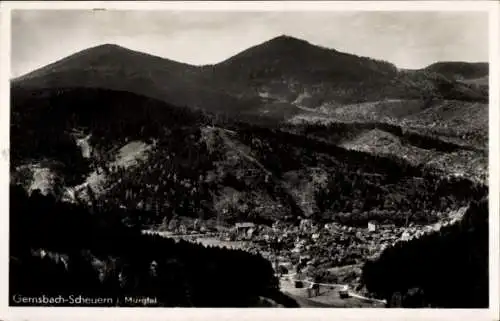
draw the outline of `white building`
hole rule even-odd
[[[375,232],[377,228],[376,222],[372,221],[368,222],[368,231],[371,232]]]

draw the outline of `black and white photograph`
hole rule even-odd
[[[9,90],[8,121],[1,124],[10,130],[1,158],[9,163],[5,181],[7,241],[8,307],[262,308],[477,309],[491,309],[491,244],[490,213],[498,216],[498,208],[490,212],[490,176],[490,78],[499,71],[491,69],[490,6],[482,2],[484,10],[291,10],[284,5],[260,11],[258,4],[247,10],[205,10],[108,8],[101,2],[94,8],[10,8],[10,75],[4,75]]]

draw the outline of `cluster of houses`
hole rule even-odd
[[[327,263],[334,266],[345,264],[357,264],[380,255],[387,247],[392,246],[399,242],[404,242],[438,230],[442,227],[451,224],[462,216],[466,209],[461,209],[453,213],[449,217],[436,224],[425,226],[396,227],[392,225],[381,225],[374,221],[369,221],[365,227],[351,227],[332,222],[321,225],[309,219],[302,219],[298,225],[287,224],[283,222],[277,222],[271,226],[257,225],[251,222],[241,222],[225,229],[219,236],[227,241],[247,241],[258,251],[269,258],[278,274],[298,273],[306,275],[317,267]],[[193,229],[201,233],[210,233],[200,222],[196,221],[193,224]],[[190,231],[182,225],[177,229],[177,233],[185,234]],[[279,241],[281,245],[279,249],[273,249],[271,244]],[[356,262],[344,263],[352,260]]]
[[[290,270],[290,261],[299,261],[295,267],[306,261],[303,265],[302,272],[306,272],[321,259],[311,256],[314,247],[320,247],[323,242],[334,239],[334,248],[328,249],[336,252],[337,257],[352,256],[354,252],[359,259],[363,261],[371,257],[375,257],[382,253],[387,247],[392,246],[399,242],[405,242],[439,230],[443,227],[455,223],[463,214],[466,209],[462,209],[433,225],[422,226],[396,227],[392,225],[382,225],[370,220],[364,228],[346,226],[335,223],[329,223],[321,226],[309,220],[302,220],[298,226],[286,226],[274,227],[274,231],[278,230],[282,239],[287,246],[281,251],[282,259],[280,265],[282,270]],[[247,231],[247,237],[259,237],[260,233],[256,233],[252,225],[241,225],[240,229]]]

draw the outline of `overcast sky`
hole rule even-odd
[[[26,10],[13,10],[12,15],[12,73],[12,78],[21,75],[83,49],[105,43],[114,43],[128,48],[179,61],[194,64],[209,64],[219,62],[242,50],[282,34],[288,35],[303,39],[315,44],[355,54],[389,61],[401,68],[420,68],[437,61],[488,61],[488,17],[486,13],[474,12],[275,12],[191,12],[152,11]]]

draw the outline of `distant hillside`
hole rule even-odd
[[[439,62],[431,65],[425,68],[425,70],[434,72],[439,73],[450,79],[465,80],[481,78],[489,75],[489,63],[478,63],[456,62]]]
[[[340,52],[335,50],[316,46],[305,41],[287,36],[280,36],[246,50],[217,65],[205,68],[205,73],[210,73],[221,87],[241,94],[252,95],[258,94],[262,97],[289,102],[299,100],[308,107],[316,108],[321,106],[336,105],[393,98],[413,98],[426,99],[430,97],[443,97],[447,98],[458,97],[465,100],[484,100],[484,94],[446,77],[447,76],[431,70],[409,71],[400,71],[391,63]]]
[[[175,128],[208,122],[206,115],[181,107],[173,106],[157,100],[127,92],[87,88],[75,88],[34,90],[17,88],[12,89],[11,108],[11,128],[10,132],[11,150],[11,163],[13,168],[20,165],[43,161],[50,169],[64,175],[67,184],[73,185],[82,182],[93,163],[105,162],[110,150],[120,144],[124,144],[127,139],[133,139],[157,137],[163,134],[160,128]],[[91,136],[90,142],[94,151],[91,159],[83,157],[81,150],[77,145],[74,135],[75,131]]]
[[[348,92],[356,89],[352,86],[370,80],[385,82],[397,73],[396,67],[389,63],[363,58],[329,49],[315,46],[305,41],[286,36],[280,36],[246,50],[212,67],[214,78],[223,86],[229,85],[233,91],[251,94],[266,94],[292,102],[300,93],[307,92],[321,94],[321,100],[346,100],[355,93]],[[339,88],[333,92],[332,84]]]
[[[368,213],[376,209],[395,211],[398,207],[424,214],[424,207],[442,211],[467,203],[483,186],[473,184],[464,177],[442,183],[460,187],[465,194],[442,190],[448,200],[441,202],[426,193],[443,174],[439,166],[429,166],[421,157],[438,149],[440,161],[461,148],[456,141],[440,139],[449,132],[432,137],[438,130],[465,126],[461,122],[464,100],[481,100],[481,94],[466,86],[452,81],[439,74],[421,71],[398,71],[392,64],[321,48],[291,37],[282,36],[247,50],[215,66],[195,67],[109,45],[90,48],[12,81],[11,138],[13,172],[32,162],[48,161],[51,173],[57,171],[64,180],[56,183],[71,186],[84,182],[97,168],[104,170],[106,179],[102,179],[104,194],[93,196],[100,206],[121,206],[146,209],[153,217],[145,218],[144,222],[156,224],[174,216],[211,217],[218,216],[230,222],[250,220],[268,223],[278,217],[295,218],[314,215],[330,215],[332,211],[362,211]],[[376,140],[379,150],[365,149],[371,133],[363,131],[340,130],[333,135],[349,135],[336,141],[316,137],[300,132],[300,127],[287,131],[281,130],[280,121],[296,117],[298,113],[332,116],[334,121],[351,120],[384,123],[388,116],[398,131],[385,130],[399,136],[387,144]],[[113,165],[113,153],[132,141],[148,147],[147,155],[132,170]],[[74,136],[75,131],[89,137],[93,152],[90,157],[83,157]],[[477,127],[484,123],[484,116],[472,117],[478,110],[484,112],[484,104],[467,102],[468,118],[477,120]],[[416,129],[426,134],[413,136],[406,132],[412,122],[423,126]],[[447,105],[446,95],[457,96],[460,103]],[[413,194],[413,188],[423,182],[421,195]],[[334,196],[337,200],[332,203],[327,199]],[[425,194],[429,200],[420,203]],[[461,133],[454,135],[467,140]],[[441,123],[435,129],[431,123]],[[261,119],[272,119],[268,124]]]
[[[338,107],[324,107],[314,112],[306,111],[295,115],[287,121],[292,124],[303,123],[348,123],[352,122],[359,123],[384,123],[418,131],[422,134],[433,136],[437,136],[441,139],[457,144],[471,146],[478,149],[486,150],[488,146],[488,122],[489,109],[487,103],[456,100],[435,99],[427,102],[417,99],[406,100],[395,99],[345,105]]]
[[[67,88],[97,88],[129,92],[159,100],[174,105],[245,117],[254,115],[279,120],[287,119],[299,111],[296,105],[314,108],[388,99],[429,99],[435,97],[473,101],[487,101],[487,93],[484,89],[448,78],[435,67],[417,71],[399,71],[390,63],[345,53],[313,45],[305,41],[287,36],[280,36],[246,50],[216,65],[197,67],[107,44],[84,50],[54,63],[12,80],[12,87],[33,90]]]
[[[438,172],[413,165],[395,156],[373,156],[368,153],[347,150],[298,135],[240,124],[232,126],[230,130],[218,128],[185,129],[176,136],[161,138],[156,147],[152,149],[142,166],[128,171],[118,171],[111,174],[109,182],[109,193],[102,197],[115,206],[125,203],[126,207],[148,209],[149,216],[141,218],[145,224],[160,224],[166,216],[167,221],[175,215],[203,218],[217,217],[223,222],[250,221],[267,224],[277,219],[294,221],[302,217],[312,217],[328,219],[333,213],[357,211],[368,214],[378,209],[394,212],[393,219],[399,222],[397,211],[410,211],[415,214],[415,222],[423,223],[439,217],[427,212],[431,208],[438,212],[461,206],[484,192],[484,188],[463,178],[451,178],[440,180]],[[114,184],[118,179],[121,184]]]
[[[174,105],[216,111],[231,111],[240,107],[248,107],[248,102],[214,90],[199,81],[201,70],[197,67],[134,51],[119,46],[106,44],[81,51],[54,63],[12,80],[12,90],[41,90],[48,89],[52,90],[78,88],[103,89],[128,92],[162,101]],[[13,91],[14,95],[20,91]]]
[[[367,119],[362,119],[358,121],[333,121],[325,117],[305,117],[296,117],[293,125],[282,125],[284,130],[293,132],[310,138],[328,142],[348,149],[362,151],[375,155],[396,157],[404,160],[415,166],[423,166],[436,169],[447,175],[462,175],[467,178],[485,182],[487,177],[488,169],[487,144],[479,142],[475,145],[470,144],[471,137],[460,139],[452,135],[454,133],[444,131],[440,132],[424,126],[420,127],[400,126],[397,122],[393,123]]]
[[[62,163],[63,184],[78,184],[91,172],[90,166],[101,168],[105,175],[102,188],[106,193],[93,196],[100,206],[111,207],[124,206],[128,208],[146,210],[147,215],[141,219],[144,224],[159,224],[177,215],[203,218],[218,217],[228,222],[249,220],[268,224],[277,218],[292,219],[336,211],[349,212],[353,210],[368,212],[380,208],[392,211],[400,207],[410,209],[409,204],[413,204],[415,213],[420,213],[424,205],[418,201],[425,196],[429,198],[425,206],[440,211],[460,206],[475,195],[475,185],[463,179],[442,183],[460,187],[460,196],[454,188],[429,194],[439,177],[439,172],[424,169],[419,163],[410,163],[397,155],[383,155],[379,153],[351,151],[335,146],[335,142],[321,142],[299,133],[288,133],[281,130],[235,122],[218,123],[213,117],[181,107],[171,106],[160,101],[128,93],[93,89],[71,89],[64,91],[43,91],[23,100],[13,99],[12,160],[13,169],[29,161],[51,159]],[[116,165],[111,166],[111,153],[131,141],[153,142],[135,168],[126,169]],[[83,158],[71,136],[72,128],[91,135],[89,142],[95,151],[90,159]],[[334,203],[325,203],[322,195],[337,195]],[[423,178],[424,186],[418,195],[413,192]],[[436,197],[442,193],[448,197],[444,203]],[[51,119],[51,126],[47,126],[38,119]],[[442,148],[449,148],[441,142]]]

